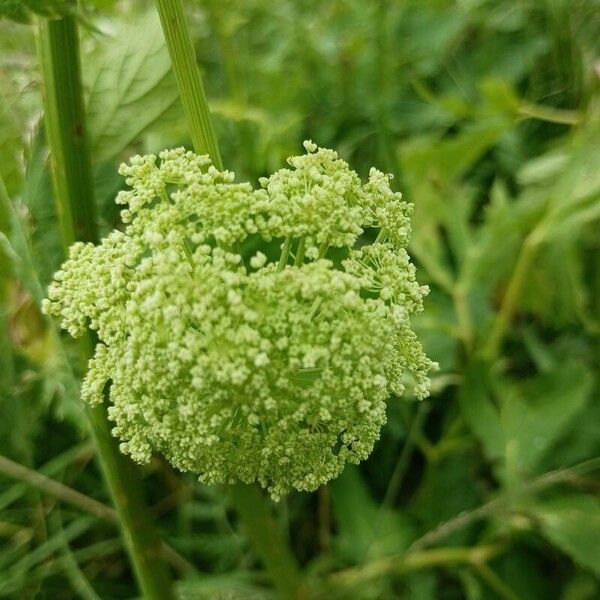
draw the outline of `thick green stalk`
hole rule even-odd
[[[265,501],[259,490],[253,485],[238,484],[231,487],[231,494],[236,510],[240,516],[252,544],[261,557],[274,582],[280,598],[293,600],[300,600],[308,597],[308,593],[303,586],[300,573],[295,559],[282,538],[279,527],[273,518]]]
[[[3,417],[7,423],[18,422],[17,416],[22,414],[21,402],[14,399],[13,390],[15,379],[15,365],[12,346],[9,333],[9,316],[8,305],[10,294],[10,287],[13,269],[12,262],[11,249],[8,245],[4,248],[0,244],[0,374],[0,401],[3,407]],[[3,182],[0,177],[0,236],[4,236],[7,240],[11,239],[11,228],[10,201]],[[3,434],[12,437],[11,442],[17,441],[18,432],[13,429],[9,430],[0,427]]]
[[[199,70],[197,66],[192,42],[186,23],[182,0],[157,0],[158,9],[174,72],[178,83],[182,101],[190,126],[192,142],[196,153],[209,153],[216,167],[222,168],[222,164],[216,136],[212,125],[210,113]],[[292,554],[270,512],[263,497],[256,488],[239,484],[232,488],[232,497],[235,507],[243,522],[247,532],[280,594],[285,598],[302,598],[306,595],[301,582],[300,571]]]
[[[52,169],[57,208],[65,249],[75,240],[96,242],[97,238],[90,160],[86,135],[81,83],[78,34],[75,20],[69,16],[58,20],[40,21],[38,44],[44,87],[44,103],[46,130],[51,153]],[[144,598],[155,600],[168,600],[174,597],[167,568],[161,557],[160,541],[147,508],[142,500],[141,483],[132,463],[120,453],[117,442],[111,434],[105,405],[89,408],[89,416],[103,473],[116,506],[126,545]],[[88,335],[81,342],[81,361],[85,366],[93,348],[93,339]]]
[[[157,6],[169,53],[186,117],[190,128],[190,134],[195,151],[201,154],[208,154],[216,167],[222,170],[222,162],[204,88],[196,60],[193,43],[187,27],[183,7],[181,0],[157,0]]]

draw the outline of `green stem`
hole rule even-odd
[[[485,563],[473,565],[480,576],[496,594],[500,598],[503,600],[519,600],[519,598],[494,571]]]
[[[329,248],[329,243],[325,241],[321,244],[321,245],[319,249],[318,256],[319,259],[324,258]]]
[[[222,164],[216,136],[212,125],[210,113],[204,89],[194,54],[192,41],[186,25],[182,0],[157,0],[158,9],[173,68],[179,87],[181,98],[190,127],[193,145],[196,152],[208,152],[217,168],[222,168]],[[253,487],[240,485],[233,487],[233,501],[252,541],[276,587],[289,598],[301,598],[305,595],[302,587],[299,569],[289,548],[285,542],[277,525],[270,514],[261,494]]]
[[[378,243],[383,243],[385,240],[386,236],[386,232],[384,228],[381,228],[378,233],[376,238],[374,242],[375,244]]]
[[[387,0],[378,0],[373,7],[374,15],[373,23],[374,41],[374,65],[375,87],[378,91],[374,104],[378,153],[380,164],[384,165],[386,170],[396,177],[398,176],[398,162],[393,142],[390,124],[391,118],[390,108],[392,104],[390,96],[393,68],[391,58],[394,54],[391,48],[392,10],[392,4]]]
[[[196,60],[193,43],[186,24],[182,0],[157,0],[158,11],[182,102],[187,121],[190,128],[190,134],[195,151],[201,154],[208,154],[216,168],[222,169],[222,162],[204,88]]]
[[[347,588],[366,585],[366,582],[392,575],[400,575],[417,570],[436,568],[460,564],[472,565],[476,567],[485,563],[499,554],[504,550],[502,545],[490,545],[470,547],[453,547],[437,548],[429,550],[379,559],[358,567],[354,567],[333,573],[330,577],[330,583],[337,587]]]
[[[439,525],[411,543],[407,553],[415,552],[439,542],[453,533],[462,529],[493,514],[500,514],[509,508],[513,498],[510,493],[506,492],[474,509],[462,512]],[[575,484],[581,476],[600,469],[600,457],[596,457],[566,468],[554,470],[523,484],[518,493],[523,497],[534,494],[556,485],[566,483]]]
[[[0,398],[3,408],[3,416],[7,423],[18,423],[22,415],[22,404],[19,400],[14,398],[13,389],[15,381],[15,361],[9,332],[10,328],[8,303],[10,295],[10,285],[14,269],[12,257],[10,255],[11,249],[7,248],[5,253],[0,246],[0,374]],[[12,237],[11,206],[7,192],[3,182],[0,177],[0,234],[10,241]],[[9,444],[14,449],[18,444],[19,434],[15,427],[5,433],[11,438]]]
[[[70,16],[61,19],[40,21],[38,46],[44,86],[44,108],[47,135],[51,153],[53,178],[57,209],[65,249],[75,240],[97,242],[97,237],[90,160],[86,133],[82,93],[78,34],[75,20]],[[88,412],[94,435],[101,467],[115,504],[126,545],[144,598],[167,600],[174,598],[167,568],[161,557],[160,541],[142,497],[141,482],[131,462],[120,453],[117,442],[111,434],[105,404],[90,408]],[[93,350],[93,339],[89,335],[82,340],[80,350],[82,366],[86,364]]]
[[[288,235],[285,239],[282,249],[278,266],[278,271],[282,271],[285,267],[287,263],[289,256],[291,246],[292,238]]]
[[[524,102],[516,111],[519,117],[535,119],[547,122],[574,126],[580,124],[583,120],[583,116],[576,111],[554,108],[554,107]]]
[[[300,238],[296,252],[294,264],[296,266],[300,266],[303,264],[305,253],[305,237],[304,235]]]
[[[379,517],[384,510],[391,508],[398,494],[405,475],[408,469],[411,455],[415,445],[415,439],[422,430],[424,422],[431,407],[426,403],[421,403],[419,407],[408,432],[401,452],[393,472],[389,480],[388,486],[381,504]]]
[[[294,557],[287,546],[283,542],[280,531],[269,510],[264,498],[255,486],[240,483],[231,487],[232,499],[250,538],[255,548],[259,553],[268,571],[272,576],[280,598],[300,600],[307,597],[307,592],[302,585],[301,576]]]
[[[500,308],[492,325],[491,333],[483,350],[483,355],[485,359],[492,361],[496,358],[500,350],[506,331],[515,311],[524,284],[528,273],[535,257],[538,245],[536,231],[535,229],[524,241],[521,247],[514,270],[501,303]]]

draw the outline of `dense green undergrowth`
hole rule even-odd
[[[322,598],[502,598],[582,600],[600,595],[599,399],[600,315],[600,4],[595,0],[403,0],[282,1],[199,0],[185,3],[224,161],[242,180],[254,182],[280,168],[306,138],[335,149],[366,179],[372,164],[394,175],[393,187],[414,205],[410,250],[421,282],[431,287],[423,312],[412,320],[427,354],[439,363],[429,400],[388,403],[386,425],[370,459],[313,493],[294,493],[271,508],[300,564],[310,592]],[[0,432],[0,598],[130,598],[138,593],[90,440],[89,427],[79,398],[77,349],[40,313],[40,303],[62,256],[42,115],[41,76],[35,52],[35,19],[74,13],[80,25],[84,87],[99,228],[104,235],[120,223],[115,194],[124,187],[117,165],[131,156],[191,143],[154,4],[96,1],[80,12],[65,2],[0,3],[3,15],[29,22],[0,21]],[[184,598],[277,598],[225,488],[204,486],[156,457],[142,471],[146,495],[163,539],[169,543],[179,591]]]

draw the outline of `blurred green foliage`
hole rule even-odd
[[[273,508],[318,598],[486,599],[505,598],[582,600],[600,597],[600,394],[600,2],[596,0],[281,0],[195,0],[186,4],[226,166],[253,180],[283,165],[305,137],[337,150],[364,175],[372,164],[395,174],[397,186],[415,206],[411,252],[431,293],[416,324],[429,355],[440,363],[431,398],[421,403],[389,401],[389,422],[371,459],[313,495],[297,494]],[[5,19],[0,26],[0,454],[105,503],[108,497],[88,443],[88,431],[78,399],[75,350],[38,311],[43,289],[61,258],[41,115],[41,96],[33,27]],[[181,108],[153,4],[102,1],[87,4],[81,12],[83,64],[101,226],[106,230],[119,222],[113,198],[122,184],[115,166],[132,154],[188,142]],[[129,598],[136,592],[115,525],[14,478],[0,460],[0,598]],[[206,488],[157,460],[145,473],[145,485],[164,536],[195,568],[182,574],[180,589],[183,598],[270,598],[274,595],[222,490]],[[69,2],[0,2],[0,15],[22,21],[62,15]]]

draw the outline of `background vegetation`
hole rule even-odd
[[[281,166],[306,137],[338,150],[363,176],[373,164],[395,175],[396,185],[415,206],[411,250],[422,280],[432,289],[416,325],[430,356],[440,363],[430,400],[390,402],[389,421],[371,459],[314,494],[295,494],[272,508],[314,594],[326,598],[456,598],[591,599],[600,597],[600,395],[600,2],[596,0],[279,0],[197,0],[185,3],[226,166],[251,181]],[[0,29],[0,429],[0,598],[130,598],[137,593],[78,398],[76,349],[38,311],[45,286],[62,258],[42,117],[41,77],[35,49],[35,20],[74,10],[68,2],[1,2]],[[128,156],[190,142],[154,4],[97,0],[76,13],[81,25],[84,81],[100,227],[106,232],[119,222],[114,195],[123,183],[115,167]],[[161,534],[172,548],[180,595],[186,598],[276,598],[248,536],[233,512],[227,490],[203,486],[157,459],[143,473],[145,490]]]

